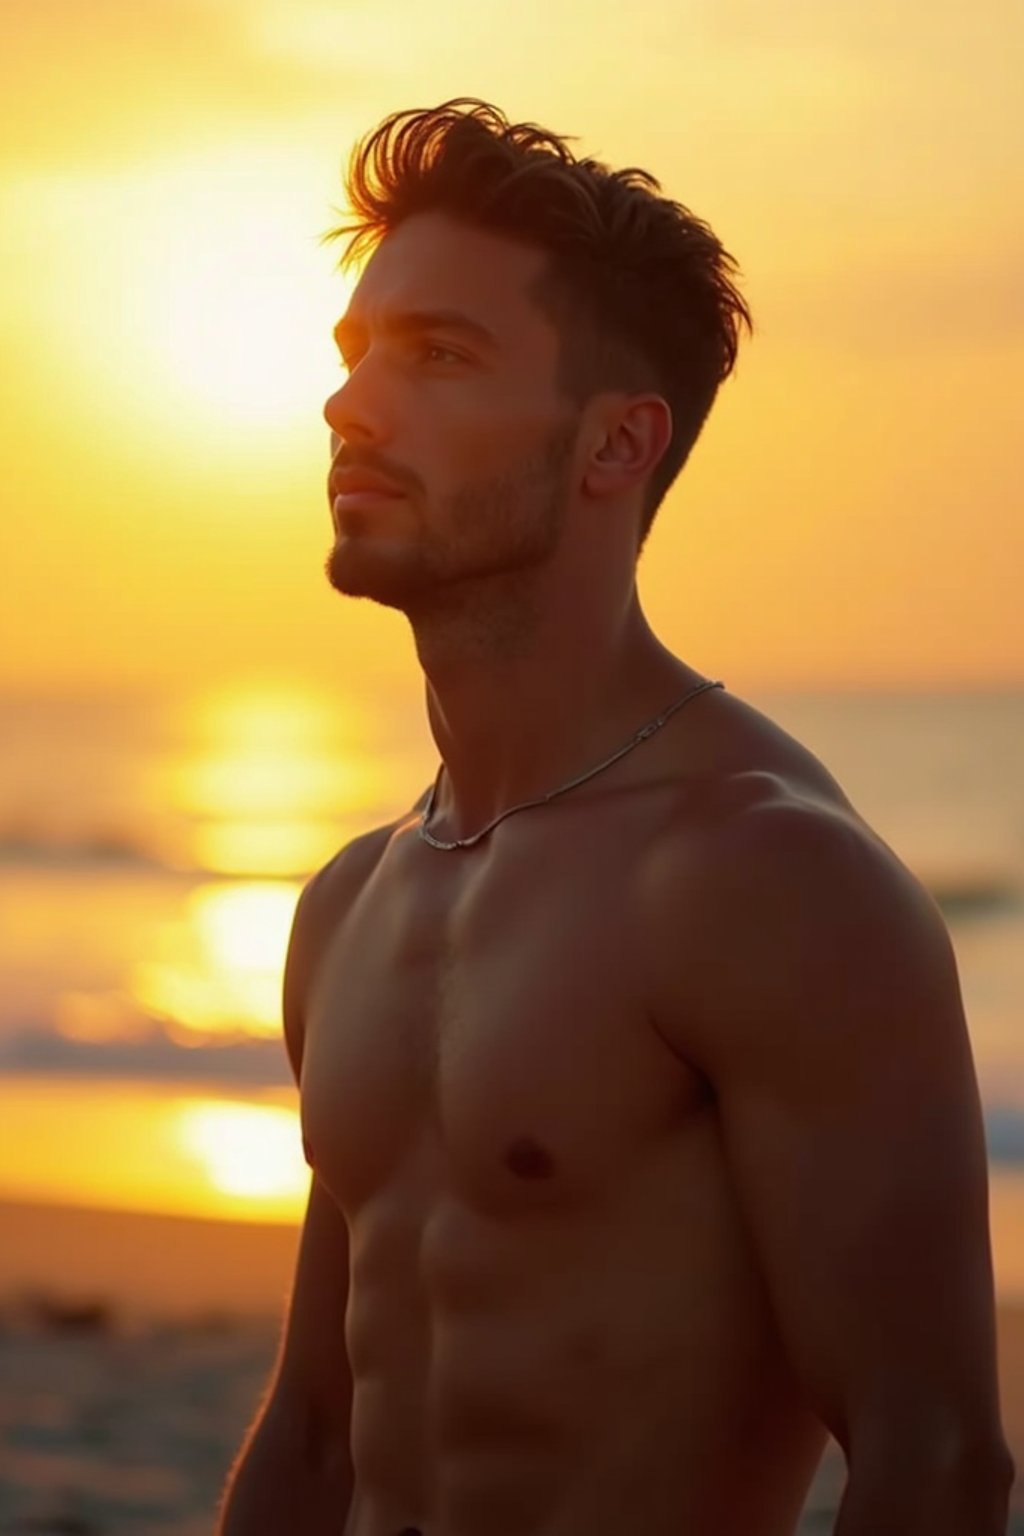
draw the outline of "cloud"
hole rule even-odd
[[[273,133],[274,122],[300,113],[309,107],[311,75],[303,60],[265,45],[249,11],[238,4],[205,0],[89,0],[34,0],[32,7],[18,7],[17,21],[5,28],[0,77],[4,124],[0,155],[7,165],[69,169],[84,162],[131,163],[157,152],[194,147],[216,134]],[[343,67],[333,73],[335,91],[359,91],[359,76]]]

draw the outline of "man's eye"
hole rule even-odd
[[[462,359],[459,353],[456,352],[440,343],[426,342],[421,345],[419,350],[421,356],[433,353],[440,353],[444,354],[447,360],[461,361]]]
[[[439,343],[431,342],[418,343],[415,349],[417,356],[427,361],[434,360],[433,354],[441,354],[441,362],[451,361],[460,362],[464,360],[461,354]],[[353,354],[347,357],[339,355],[339,366],[345,373],[351,373],[359,363],[363,354]]]

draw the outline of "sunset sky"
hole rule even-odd
[[[43,1055],[0,1075],[0,1198],[285,1223],[298,1219],[309,1182],[280,1033],[280,971],[300,880],[354,834],[407,808],[436,772],[416,656],[404,617],[334,593],[322,570],[331,540],[323,401],[343,380],[330,334],[352,287],[322,235],[339,220],[349,151],[388,114],[472,95],[574,140],[576,153],[643,169],[712,226],[738,261],[757,328],[656,523],[640,564],[640,594],[657,633],[689,665],[739,692],[779,689],[1024,687],[1021,381],[1024,376],[1024,11],[1019,0],[635,0],[629,5],[563,0],[88,0],[0,0],[0,561],[0,701],[16,750],[0,757],[0,849],[9,881],[0,933],[0,1042],[28,1023]],[[856,782],[891,792],[901,849],[984,848],[988,802],[1003,847],[999,774],[1019,739],[992,726],[992,778],[971,779],[954,748],[973,731],[940,727],[945,777],[960,798],[960,820],[917,788],[932,759],[898,760],[902,740],[868,712],[839,732]],[[991,999],[1019,994],[1016,952],[1004,938],[992,955],[962,947],[985,1071],[1017,1061],[1018,1014]],[[993,1191],[1000,1282],[1024,1296],[1024,1174],[1016,1166]],[[224,1047],[228,1064],[211,1083],[185,1061]],[[137,689],[145,707],[118,713]]]
[[[0,609],[0,689],[57,691],[276,673],[347,687],[417,691],[420,676],[404,619],[332,593],[321,571],[329,539],[321,401],[338,383],[329,330],[346,303],[333,249],[317,243],[342,199],[341,171],[353,142],[390,112],[472,94],[578,140],[576,152],[652,170],[668,193],[707,218],[740,262],[758,330],[660,516],[641,566],[641,591],[654,626],[683,659],[735,685],[1019,683],[1023,678],[1020,380],[1024,371],[1024,108],[1024,14],[1018,0],[867,0],[831,7],[814,0],[636,0],[629,6],[544,0],[373,0],[361,5],[289,0],[41,0],[24,9],[6,1],[0,50],[0,301],[4,599]]]

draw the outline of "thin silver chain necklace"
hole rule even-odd
[[[427,803],[421,815],[418,831],[421,838],[431,846],[442,851],[449,851],[474,846],[505,818],[517,812],[547,803],[556,797],[574,788],[603,771],[661,728],[674,713],[691,699],[711,688],[724,688],[724,682],[707,680],[687,692],[684,696],[640,730],[627,743],[599,765],[556,789],[538,798],[514,806],[501,813],[476,834],[470,837],[448,842],[437,839],[429,832],[427,824],[433,811],[443,765],[439,766]]]

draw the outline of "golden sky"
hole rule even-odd
[[[0,6],[0,306],[4,597],[0,609],[0,689],[106,688],[268,672],[418,695],[419,675],[405,619],[334,594],[321,571],[329,537],[321,402],[338,380],[328,333],[346,301],[332,250],[317,243],[341,197],[341,169],[353,141],[389,112],[469,93],[578,139],[577,152],[645,168],[712,225],[740,261],[758,328],[659,518],[641,565],[641,590],[654,627],[682,658],[734,686],[999,683],[1024,681],[1019,395],[1024,368],[1024,108],[1024,14],[1018,0],[867,0],[832,6],[801,0],[634,0],[629,6],[556,0],[369,0],[363,5],[284,0],[38,0],[30,7]]]

